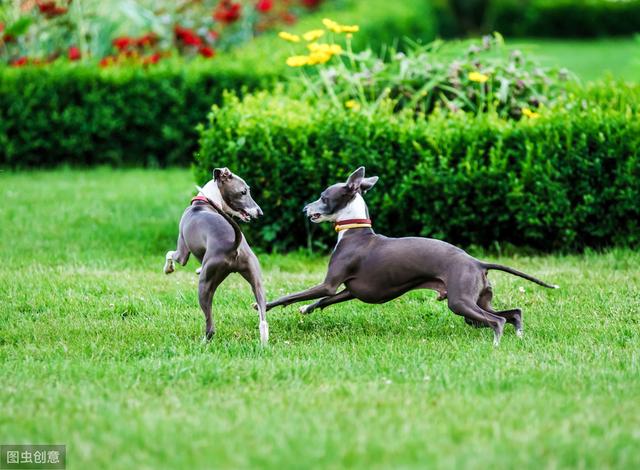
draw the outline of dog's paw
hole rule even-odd
[[[168,253],[167,251],[165,263],[163,270],[165,274],[170,274],[174,272],[175,270],[174,262],[173,257],[174,252],[173,251],[169,251]]]
[[[312,304],[308,305],[307,305],[299,307],[299,312],[302,314],[308,314],[312,312],[311,305]]]
[[[195,271],[196,274],[199,275],[200,275],[202,271],[202,267],[198,267]]]
[[[265,346],[268,342],[269,338],[269,327],[267,322],[265,321],[260,321],[259,326],[261,344]]]

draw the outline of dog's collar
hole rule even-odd
[[[197,195],[191,199],[191,204],[192,204],[197,201],[205,202],[206,203],[210,203],[210,199],[205,196],[201,195]]]
[[[344,220],[335,222],[335,231],[338,232],[354,228],[371,228],[372,224],[370,219],[348,219]]]

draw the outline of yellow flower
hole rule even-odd
[[[356,100],[352,99],[349,100],[345,102],[345,107],[349,109],[352,109],[356,111],[360,109],[360,105]]]
[[[297,35],[292,34],[284,31],[283,31],[278,34],[278,35],[281,39],[292,42],[299,42],[301,38]]]
[[[341,46],[337,44],[330,44],[318,43],[314,42],[307,45],[307,47],[311,52],[326,53],[324,54],[334,55],[341,54],[343,50]]]
[[[522,110],[522,114],[528,117],[528,118],[535,119],[540,117],[540,114],[536,112],[533,112],[531,109],[527,108],[523,108]]]
[[[346,34],[346,38],[348,39],[352,39],[353,35],[351,33],[347,33],[349,34]]]
[[[325,27],[329,30],[336,33],[344,33],[342,32],[350,33],[359,32],[359,26],[355,25],[342,25],[332,20],[326,18],[322,20]]]
[[[332,58],[331,54],[323,51],[318,51],[316,52],[312,52],[308,57],[308,61],[309,65],[310,65],[322,64],[327,62]]]
[[[359,26],[357,25],[341,25],[341,32],[352,33],[358,32],[359,30]]]
[[[338,33],[340,32],[340,25],[336,22],[325,17],[322,21],[325,27],[331,31]]]
[[[470,72],[468,75],[468,79],[474,82],[485,83],[489,78],[490,77],[486,75],[478,72]]]
[[[314,41],[318,39],[324,35],[325,31],[321,29],[315,29],[317,30],[312,30],[307,32],[302,35],[305,40],[308,41]]]
[[[306,65],[311,65],[310,61],[310,57],[306,56],[292,56],[288,58],[287,57],[286,63],[288,66],[293,67],[298,67]]]

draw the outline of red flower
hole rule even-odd
[[[241,4],[230,0],[221,0],[213,14],[214,19],[223,23],[228,24],[232,23],[236,21],[240,18],[241,10]]]
[[[151,32],[142,36],[136,40],[135,39],[135,44],[140,47],[151,46],[157,43],[158,38],[156,34],[152,32]]]
[[[202,45],[202,41],[200,38],[193,30],[176,25],[174,28],[175,35],[177,39],[185,45],[190,46],[198,46]]]
[[[119,37],[114,39],[112,42],[113,46],[115,47],[121,52],[127,49],[131,46],[135,44],[135,39],[133,39],[129,37],[123,36],[124,37]]]
[[[28,58],[24,56],[23,56],[13,60],[10,64],[11,66],[16,67],[21,67],[28,64]]]
[[[153,54],[143,58],[143,64],[145,65],[149,65],[158,63],[161,58],[161,54],[159,53],[155,53]]]
[[[323,0],[301,0],[301,2],[305,7],[310,8],[314,8],[318,6],[321,2]]]
[[[208,46],[202,46],[198,51],[200,55],[207,58],[211,58],[215,56],[215,50],[212,48]]]
[[[208,33],[210,37],[213,41],[217,41],[219,39],[220,35],[217,31],[211,30]]]
[[[37,5],[40,12],[48,18],[52,18],[56,16],[62,15],[68,11],[68,9],[64,7],[58,7],[55,1],[49,0],[45,1],[39,0],[41,1],[37,1]]]
[[[112,56],[107,56],[102,59],[101,59],[99,63],[100,67],[104,68],[111,65],[115,62],[115,58]]]
[[[71,46],[68,51],[68,56],[69,60],[74,61],[80,60],[81,58],[81,54],[80,49],[76,46]]]
[[[272,9],[273,5],[273,0],[258,0],[255,7],[258,12],[262,13],[266,13],[270,11]]]

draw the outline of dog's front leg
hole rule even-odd
[[[250,284],[256,300],[254,307],[258,310],[259,316],[259,327],[261,343],[265,346],[268,342],[269,334],[269,329],[266,317],[266,301],[259,262],[255,255],[251,252],[248,264],[248,268],[246,271],[242,271],[241,274]]]
[[[338,287],[325,282],[321,284],[301,292],[285,296],[272,302],[267,303],[266,306],[267,311],[278,306],[286,306],[297,302],[315,299],[323,297],[332,296],[336,293]]]

